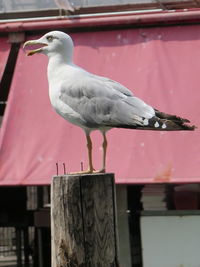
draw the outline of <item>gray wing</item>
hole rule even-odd
[[[156,114],[153,108],[146,104],[141,100],[133,95],[127,88],[116,82],[103,77],[98,76],[94,75],[84,75],[75,80],[67,85],[63,84],[60,97],[60,100],[80,115],[82,119],[87,127],[101,127],[105,126],[116,127],[120,125],[143,125],[144,119],[147,118],[147,119],[151,118]]]
[[[113,87],[116,91],[120,92],[125,95],[128,96],[133,96],[133,92],[132,92],[127,88],[121,84],[113,80],[109,79],[105,77],[94,75],[95,79],[96,79],[105,83],[106,83],[107,86],[109,86]]]

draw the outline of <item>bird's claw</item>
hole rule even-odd
[[[71,175],[80,174],[92,174],[105,173],[105,169],[96,170],[94,169],[88,169],[88,170],[76,172],[73,172],[69,173],[70,175],[73,174]]]

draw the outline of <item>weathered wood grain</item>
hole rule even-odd
[[[52,267],[79,266],[84,266],[85,259],[84,250],[83,236],[82,225],[82,213],[80,199],[80,188],[79,177],[63,177],[54,177],[52,183],[51,206],[51,220],[52,242]]]
[[[52,243],[52,267],[71,267],[75,266],[94,267],[105,267],[118,266],[117,237],[116,229],[115,202],[115,195],[114,174],[94,174],[92,175],[74,175],[58,176],[53,178],[52,185],[51,204],[52,206],[51,211]]]

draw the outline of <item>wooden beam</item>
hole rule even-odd
[[[75,175],[57,176],[53,178],[51,190],[51,220],[52,242],[52,267],[71,266],[109,266],[118,267],[118,248],[117,241],[116,218],[116,208],[115,193],[114,174],[94,174],[92,175]]]

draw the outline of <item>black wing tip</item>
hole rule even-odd
[[[171,120],[175,122],[190,123],[190,120],[189,120],[185,118],[183,118],[179,116],[165,113],[160,111],[156,109],[154,109],[155,111],[156,118],[157,117],[161,119],[166,119]]]
[[[199,128],[195,125],[189,126],[191,125],[187,125],[187,126],[189,129],[187,130],[195,131],[193,130],[197,129]]]
[[[159,110],[155,109],[154,108],[156,117],[162,121],[166,120],[167,121],[171,122],[177,129],[174,130],[189,130],[193,131],[198,128],[197,126],[193,125],[188,125],[190,122],[191,121],[185,118],[180,117],[176,115],[166,114],[168,113],[160,112]]]
[[[191,125],[187,124],[191,122],[189,120],[180,118],[182,120],[177,121],[173,121],[171,122],[175,125],[175,129],[177,127],[178,129],[176,130],[186,130],[193,131],[198,128],[196,125]]]
[[[168,120],[158,119],[160,120],[158,120],[161,125],[162,125],[162,123],[167,126],[164,128],[160,127],[159,126],[157,130],[164,131],[193,131],[198,128],[196,125],[188,125],[189,121],[187,119],[187,122],[186,122],[181,119],[181,121]]]
[[[183,118],[178,117],[178,119],[182,121],[184,123],[190,123],[190,120]]]
[[[184,121],[178,121],[162,119],[156,117],[152,117],[154,118],[147,120],[150,122],[146,125],[138,125],[140,124],[131,125],[121,124],[117,125],[113,125],[113,127],[120,128],[124,128],[140,130],[144,130],[163,131],[193,131],[198,128],[196,125],[187,125],[189,124],[182,122]]]

